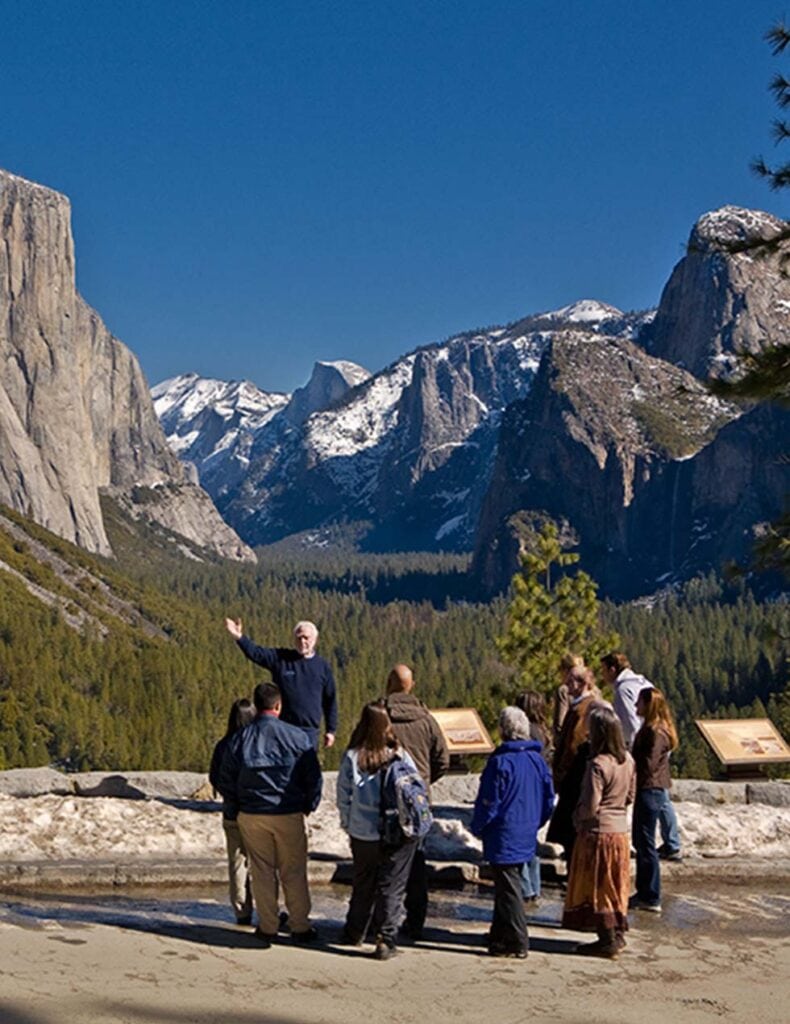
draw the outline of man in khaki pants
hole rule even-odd
[[[259,921],[256,935],[267,948],[275,938],[279,922],[278,903],[279,885],[282,885],[294,942],[304,944],[316,941],[317,933],[309,918],[311,906],[307,877],[307,848],[305,816],[315,810],[320,800],[322,784],[321,770],[312,741],[302,729],[280,721],[281,697],[279,688],[270,682],[255,687],[254,700],[257,716],[254,722],[233,736],[226,750],[219,770],[218,787],[228,805],[238,807],[238,823],[250,863],[253,895]]]

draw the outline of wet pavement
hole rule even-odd
[[[114,892],[4,895],[0,902],[0,923],[33,929],[57,927],[73,931],[99,924],[138,931],[177,934],[185,938],[198,932],[224,934],[225,944],[232,944],[234,935],[245,946],[251,938],[251,929],[236,928],[222,885],[205,885],[185,887],[126,890],[122,896]],[[665,892],[661,916],[636,912],[631,915],[631,927],[651,933],[655,939],[677,933],[721,935],[787,936],[790,917],[790,883],[748,886],[724,883],[715,885],[708,881],[696,884],[689,880],[684,887]],[[430,939],[431,932],[482,933],[491,917],[492,895],[490,887],[468,887],[459,891],[432,893],[425,938]],[[313,886],[313,918],[329,943],[340,934],[350,891],[346,886]],[[530,923],[539,928],[560,929],[563,896],[557,887],[545,888],[541,901],[527,910]]]

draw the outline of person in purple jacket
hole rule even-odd
[[[488,950],[491,956],[525,958],[528,950],[527,922],[521,890],[521,874],[523,865],[535,856],[538,831],[551,815],[554,797],[551,774],[542,755],[540,743],[530,739],[529,720],[521,709],[507,706],[500,714],[499,729],[503,741],[490,757],[482,774],[471,823],[471,832],[483,840],[483,857],[491,865],[494,877],[495,898],[492,922],[488,938]]]
[[[282,696],[281,720],[304,730],[317,748],[322,715],[325,722],[324,746],[330,747],[334,744],[338,721],[338,709],[335,681],[329,663],[316,653],[319,629],[310,621],[300,621],[294,628],[295,648],[272,648],[259,646],[243,633],[241,620],[225,618],[225,627],[247,658],[270,671],[273,683],[279,688]]]

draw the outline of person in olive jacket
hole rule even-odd
[[[394,733],[400,744],[412,757],[419,773],[428,788],[445,774],[449,766],[449,753],[445,739],[437,723],[426,706],[413,694],[414,682],[412,671],[406,664],[396,664],[389,674],[385,705]],[[428,903],[428,887],[425,855],[421,843],[415,852],[405,894],[406,919],[402,927],[403,934],[415,941],[422,938]]]

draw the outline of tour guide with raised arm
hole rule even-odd
[[[310,621],[299,622],[294,629],[295,648],[274,648],[259,646],[243,633],[241,620],[225,618],[225,627],[248,659],[270,671],[273,681],[281,691],[282,699],[281,720],[299,727],[311,736],[313,744],[317,748],[321,718],[325,721],[324,745],[329,748],[334,744],[338,721],[338,712],[335,682],[329,663],[315,652],[318,639],[318,628]]]

